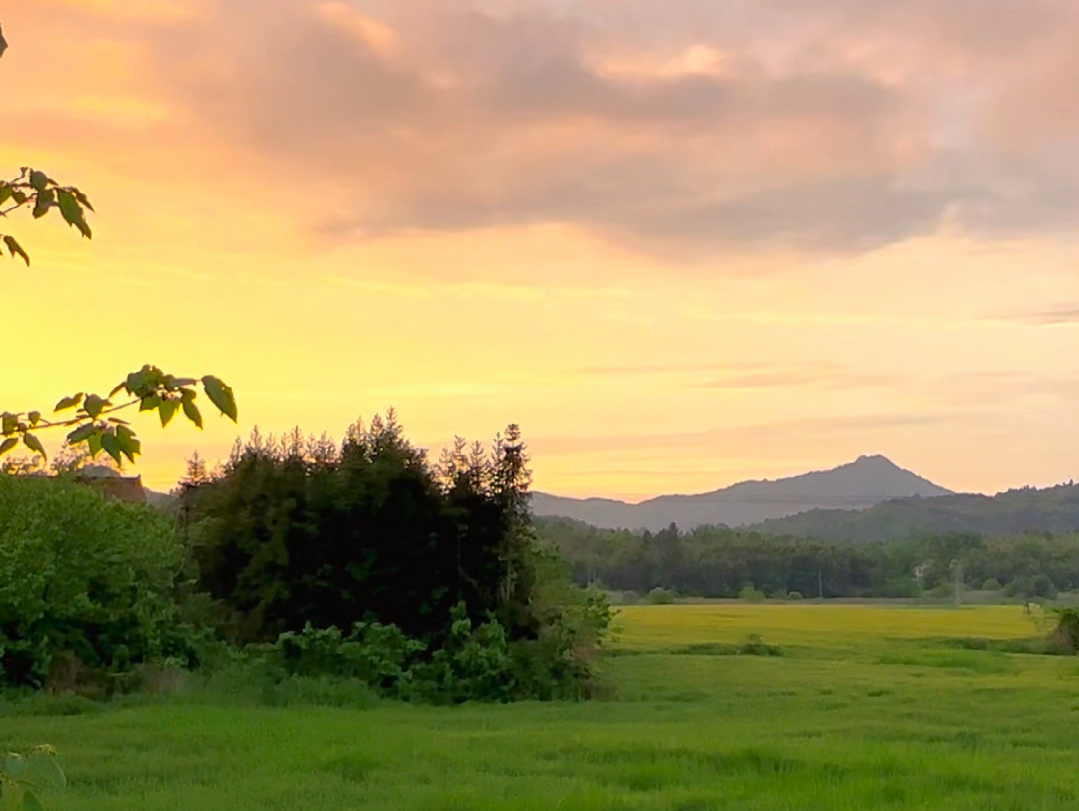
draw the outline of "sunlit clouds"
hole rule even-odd
[[[82,387],[104,388],[148,360],[176,373],[218,374],[236,388],[242,428],[341,433],[352,419],[394,405],[414,438],[435,448],[458,434],[483,439],[514,420],[531,442],[538,488],[569,495],[642,496],[713,489],[740,479],[781,476],[880,452],[949,488],[986,491],[1072,479],[1079,446],[1079,245],[1079,6],[1068,0],[888,0],[859,4],[827,0],[578,0],[33,0],[1,11],[8,51],[0,65],[6,102],[21,115],[0,137],[3,166],[37,165],[89,192],[97,208],[92,244],[50,222],[10,221],[35,260],[30,276],[7,264],[25,293],[4,313],[4,335],[25,348],[6,367],[4,407],[36,408]],[[186,426],[163,433],[146,421],[141,471],[151,486],[168,487],[195,446],[213,458],[226,454],[236,428],[213,421],[202,434]]]

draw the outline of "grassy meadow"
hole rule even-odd
[[[252,699],[195,691],[72,716],[49,715],[66,709],[60,700],[0,706],[0,745],[19,748],[46,741],[57,746],[71,779],[67,793],[48,795],[48,808],[70,811],[117,809],[413,809],[426,811],[527,809],[703,811],[707,809],[1075,809],[1079,803],[1079,662],[1074,658],[1010,653],[956,640],[1014,640],[1039,634],[1039,623],[1019,607],[925,608],[836,605],[722,605],[628,606],[620,612],[608,676],[614,688],[611,698],[578,704],[468,705],[453,709],[377,703],[372,706],[315,707],[298,696],[287,706],[264,707]],[[743,655],[741,645],[754,633],[781,655]]]

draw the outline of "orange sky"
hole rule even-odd
[[[29,273],[9,262],[5,314],[5,408],[31,409],[79,389],[104,390],[147,361],[178,374],[216,374],[234,386],[241,404],[241,432],[291,428],[340,436],[349,422],[393,405],[414,440],[435,449],[457,434],[486,440],[510,421],[520,423],[533,452],[536,488],[563,494],[626,497],[710,490],[742,479],[790,475],[878,452],[950,488],[983,492],[1073,479],[1079,457],[1079,55],[1079,4],[1064,0],[886,0],[856,8],[836,0],[445,0],[0,0],[0,23],[11,46],[0,65],[5,107],[19,116],[0,133],[0,166],[34,165],[89,192],[97,209],[92,243],[59,222],[8,221],[35,261]],[[195,447],[212,459],[225,455],[238,430],[224,419],[162,431],[148,419],[139,424],[147,453],[136,469],[152,487],[169,488]]]

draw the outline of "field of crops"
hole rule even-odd
[[[237,698],[232,706],[199,693],[72,717],[0,717],[0,746],[19,747],[46,741],[58,746],[73,783],[65,795],[49,795],[49,808],[67,811],[98,809],[267,809],[566,810],[845,809],[1073,809],[1079,806],[1079,660],[974,649],[959,638],[1001,640],[1033,636],[1039,624],[1017,607],[942,609],[807,605],[630,606],[618,617],[619,637],[609,668],[614,697],[582,704],[472,706],[450,709],[383,704],[369,709],[307,706],[261,707]],[[753,633],[762,639],[758,646],[744,644]]]

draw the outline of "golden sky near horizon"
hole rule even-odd
[[[33,256],[30,272],[7,259],[4,318],[4,408],[33,409],[78,389],[103,390],[147,361],[178,374],[217,374],[238,392],[241,425],[211,418],[205,431],[139,421],[146,454],[135,469],[153,488],[171,487],[193,449],[217,459],[253,427],[342,435],[347,424],[393,405],[415,442],[436,449],[457,435],[486,440],[510,421],[520,423],[531,449],[537,490],[637,499],[825,468],[874,452],[952,489],[987,492],[1074,479],[1079,446],[1079,5],[1071,0],[890,0],[861,4],[822,0],[0,0],[0,22],[10,47],[0,65],[7,120],[0,137],[0,166],[32,165],[87,191],[96,206],[92,243],[53,218],[5,222]]]

